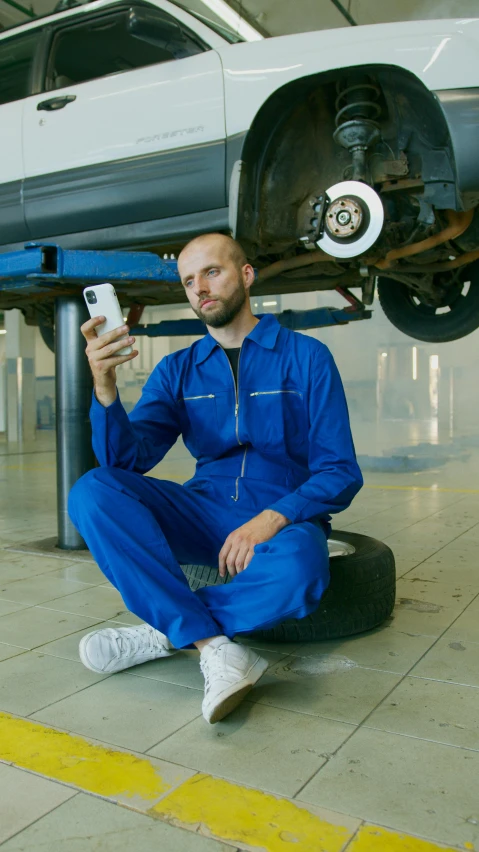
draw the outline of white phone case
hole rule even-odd
[[[100,336],[124,325],[123,315],[121,309],[114,287],[109,283],[91,286],[84,289],[83,293],[91,318],[104,315],[107,321],[96,327],[97,334]],[[117,351],[116,355],[128,355],[133,351],[133,347],[129,345]],[[90,302],[87,296],[91,293],[95,296],[90,298]],[[129,334],[125,333],[124,337],[127,338]]]

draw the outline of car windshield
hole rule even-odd
[[[231,28],[225,25],[221,25],[202,15],[192,10],[182,3],[175,0],[169,0],[175,5],[182,9],[195,18],[207,26],[231,44],[241,43],[246,40]]]

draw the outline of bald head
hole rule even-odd
[[[238,271],[249,262],[240,244],[235,240],[232,237],[218,233],[212,233],[199,236],[190,241],[181,251],[178,258],[178,265],[180,265],[182,259],[184,259],[194,251],[204,249],[211,249],[219,253],[222,257],[226,257],[230,259]]]

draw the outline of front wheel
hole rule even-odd
[[[377,284],[379,300],[385,314],[394,326],[412,338],[428,342],[446,342],[458,339],[469,334],[479,327],[479,264],[475,263],[464,269],[454,282],[450,273],[451,284],[445,288],[444,295],[439,304],[429,304],[421,300],[421,296],[406,285],[391,278],[379,277]],[[434,278],[434,283],[444,287],[444,273],[439,273]]]

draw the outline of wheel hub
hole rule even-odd
[[[331,203],[326,214],[325,227],[331,236],[341,239],[348,237],[357,232],[363,221],[364,215],[360,204],[353,199],[346,197],[342,197]]]
[[[341,556],[343,557],[351,555],[356,552],[356,548],[349,542],[342,541],[333,539],[330,538],[327,543],[328,548],[329,558]]]

